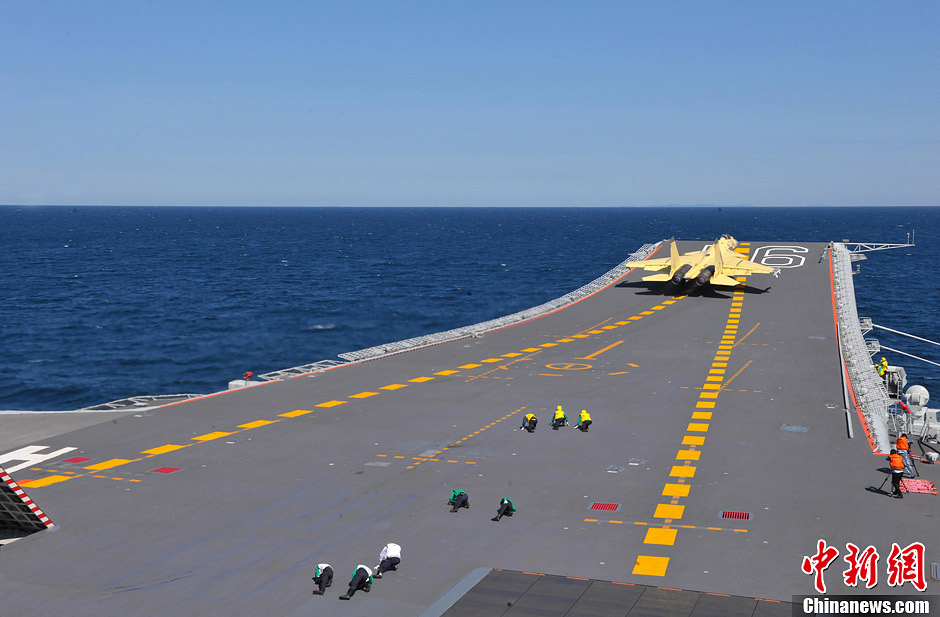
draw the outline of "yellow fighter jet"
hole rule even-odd
[[[739,244],[731,235],[722,235],[706,250],[687,253],[680,256],[674,239],[670,239],[670,257],[634,262],[633,266],[649,271],[668,270],[668,275],[666,272],[643,277],[643,281],[667,281],[677,286],[683,286],[691,281],[693,290],[709,283],[713,285],[735,286],[740,283],[732,277],[760,273],[778,276],[779,269],[742,259],[734,250]]]

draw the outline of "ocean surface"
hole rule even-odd
[[[915,230],[917,247],[870,254],[855,279],[858,312],[880,324],[939,342],[940,208],[455,208],[348,208],[28,207],[0,206],[0,410],[70,410],[134,395],[216,392],[249,370],[257,374],[326,359],[336,359],[336,354],[483,321],[533,306],[567,293],[601,275],[645,243],[668,238],[709,241],[726,232],[741,240],[905,242],[908,231]],[[877,330],[872,335],[884,344],[940,363],[940,347]],[[906,366],[910,384],[938,385],[940,367],[886,352],[888,361]]]

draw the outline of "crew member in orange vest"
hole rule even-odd
[[[905,472],[912,478],[915,476],[914,470],[910,458],[910,448],[908,439],[906,433],[897,438],[896,447],[904,463]]]
[[[900,488],[900,482],[904,472],[904,463],[902,458],[898,453],[896,449],[891,449],[889,457],[888,457],[892,475],[891,481],[892,485],[892,496],[899,499],[903,498]]]

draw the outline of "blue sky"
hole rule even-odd
[[[49,2],[0,3],[0,202],[5,204],[622,206],[683,204],[824,205],[940,205],[940,4],[924,2],[386,2]]]

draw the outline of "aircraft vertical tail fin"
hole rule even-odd
[[[670,241],[670,273],[669,278],[671,278],[680,267],[679,255],[676,242],[674,236]]]

